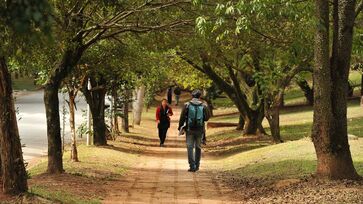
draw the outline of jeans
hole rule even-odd
[[[201,156],[201,147],[203,132],[203,130],[198,131],[197,129],[196,131],[188,130],[186,136],[187,149],[188,155],[188,160],[190,168],[199,168],[200,164]],[[194,150],[195,147],[195,152]]]

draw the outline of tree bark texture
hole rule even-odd
[[[312,137],[317,156],[317,176],[332,179],[357,179],[358,175],[354,167],[350,151],[347,133],[347,103],[348,77],[352,45],[353,29],[355,14],[355,0],[341,1],[333,0],[333,24],[332,57],[329,56],[330,41],[329,38],[329,2],[324,0],[316,0],[316,13],[319,24],[316,31],[315,42],[314,89],[314,113]]]
[[[143,85],[141,86],[135,90],[135,97],[133,103],[133,124],[136,125],[140,125],[141,123],[141,119],[144,103],[145,90],[145,86]]]
[[[0,141],[1,175],[3,185],[2,188],[4,193],[9,194],[17,194],[21,193],[26,192],[28,188],[27,181],[27,174],[25,169],[20,139],[18,129],[12,86],[11,77],[7,66],[5,57],[1,56],[0,59]]]

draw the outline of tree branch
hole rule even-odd
[[[189,59],[180,52],[178,51],[176,51],[176,55],[180,57],[180,58],[186,62],[194,68],[203,73],[205,73],[205,72],[202,67],[201,67],[195,63],[191,60]]]
[[[363,0],[361,0],[357,6],[355,13],[355,18],[357,18],[357,17],[363,9]]]

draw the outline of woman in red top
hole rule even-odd
[[[167,104],[167,100],[165,99],[163,99],[161,105],[159,106],[158,107],[156,111],[156,119],[159,133],[160,143],[160,147],[164,146],[165,138],[166,140],[167,130],[169,129],[170,125],[170,116],[174,115],[173,114],[171,107],[170,108]]]

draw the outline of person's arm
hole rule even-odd
[[[173,116],[173,112],[171,107],[169,107],[169,114],[168,112],[169,116]]]
[[[180,128],[184,125],[186,118],[185,119],[186,110],[186,106],[184,106],[180,115],[179,123],[178,130],[180,130]]]
[[[159,123],[160,123],[160,107],[157,107],[156,114],[156,122]]]

